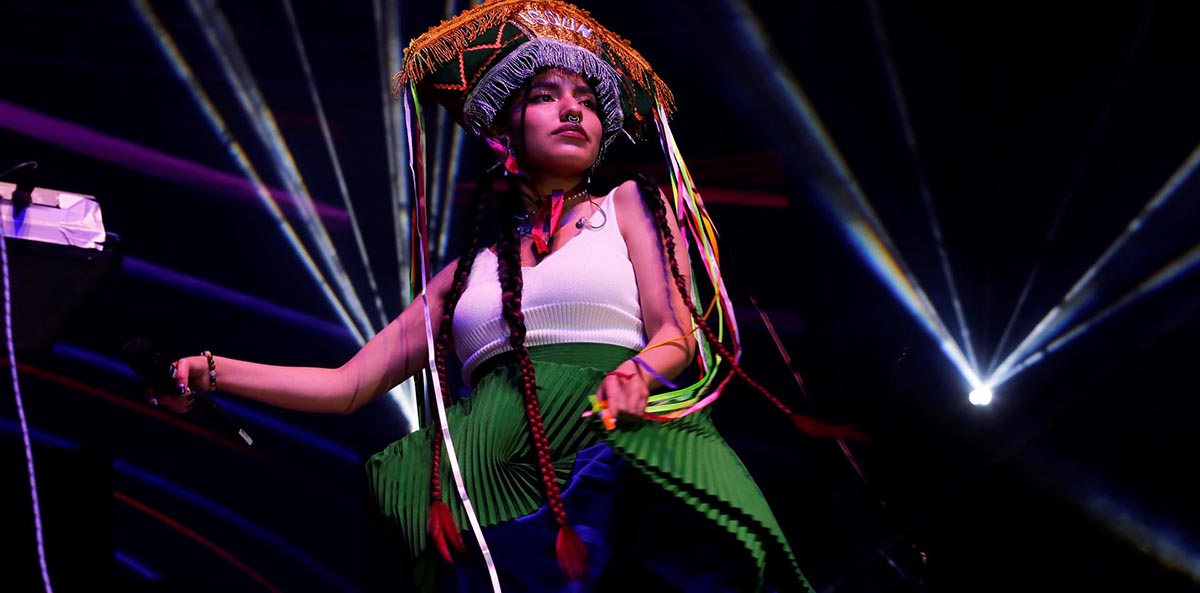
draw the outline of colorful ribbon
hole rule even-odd
[[[532,224],[532,235],[535,252],[539,258],[548,254],[550,250],[550,244],[561,220],[564,203],[564,192],[560,190],[554,190],[548,201],[543,203],[534,214]]]

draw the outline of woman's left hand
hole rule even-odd
[[[621,365],[605,377],[598,390],[597,398],[605,407],[605,418],[620,421],[630,421],[640,419],[644,416],[650,389],[635,362],[629,361]]]

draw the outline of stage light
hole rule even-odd
[[[987,386],[979,386],[971,391],[968,396],[969,402],[977,406],[985,406],[991,403],[993,396],[991,389]]]
[[[927,213],[939,252],[959,327],[961,343],[955,338],[915,273],[905,260],[853,172],[798,82],[771,47],[762,23],[742,0],[728,0],[727,5],[740,40],[738,47],[745,51],[746,62],[773,96],[782,97],[790,107],[781,112],[781,125],[788,126],[788,133],[804,146],[815,192],[864,261],[908,311],[937,342],[949,361],[970,386],[979,387],[978,369],[952,276],[931,201],[925,187]]]
[[[1179,192],[1175,191],[1200,168],[1200,145],[1197,145],[1181,165],[1127,225],[1124,231],[1083,274],[1063,297],[990,375],[995,378],[992,386],[998,386],[1041,359],[1049,353],[1086,332],[1096,322],[1104,319],[1146,294],[1158,289],[1192,270],[1200,259],[1196,245],[1159,270],[1109,306],[1085,321],[1079,322],[1079,318],[1098,306],[1097,301],[1105,286],[1114,280],[1107,277],[1111,262],[1133,241],[1139,230],[1145,228],[1147,221]],[[1161,241],[1163,237],[1155,237],[1153,241]]]

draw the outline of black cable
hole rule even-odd
[[[1,179],[13,172],[26,167],[36,170],[39,164],[35,161],[27,161],[16,165],[12,167],[0,174],[0,179]]]

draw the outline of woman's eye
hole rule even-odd
[[[530,98],[531,102],[549,102],[553,100],[552,96],[548,94],[539,94]]]
[[[586,99],[580,102],[582,105],[590,110],[596,110],[596,101],[592,99]]]

